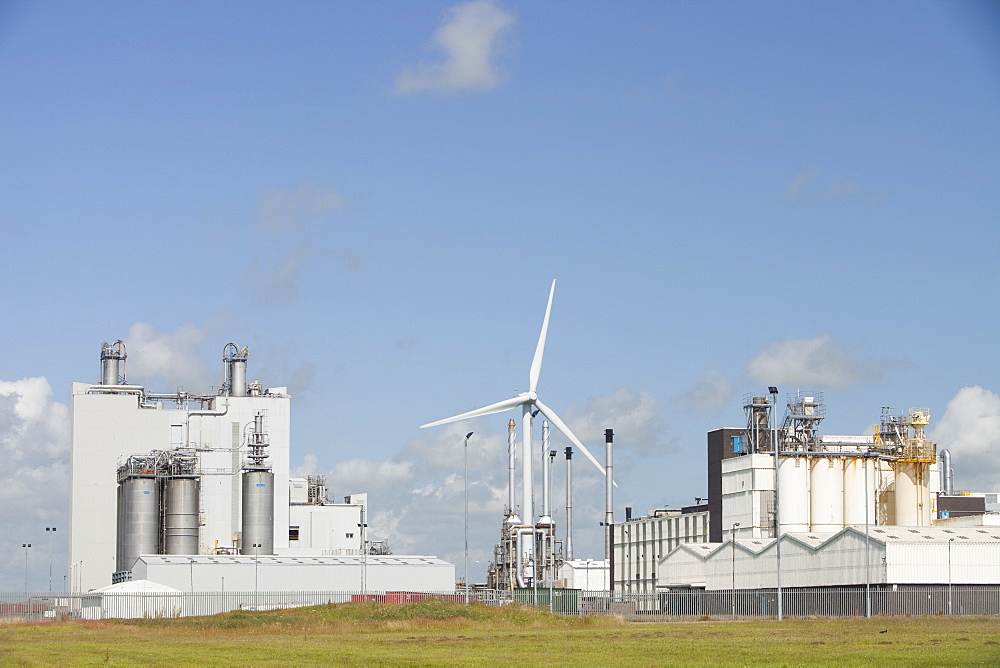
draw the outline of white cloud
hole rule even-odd
[[[295,249],[265,264],[253,260],[244,279],[252,286],[254,295],[257,300],[270,304],[280,304],[292,301],[297,294],[297,284],[300,273],[308,264],[313,253],[311,248],[303,246]]]
[[[735,391],[733,383],[725,378],[720,377],[716,370],[710,370],[683,393],[675,397],[675,399],[692,410],[701,413],[708,413],[722,408],[732,397]]]
[[[204,333],[193,325],[184,325],[169,333],[157,333],[151,324],[139,322],[132,325],[125,340],[127,351],[126,369],[129,383],[150,385],[155,381],[163,381],[169,388],[182,387],[205,392],[214,382],[221,382],[221,375],[211,375],[203,357],[199,354],[198,347],[204,338]]]
[[[949,401],[945,413],[929,433],[939,448],[948,448],[952,454],[956,488],[970,489],[977,492],[991,492],[1000,491],[1000,396],[991,391],[978,386],[964,387]]]
[[[404,71],[396,80],[396,92],[404,94],[427,90],[490,89],[498,83],[499,76],[494,65],[499,35],[514,22],[514,17],[489,0],[474,0],[449,8],[444,23],[435,31],[432,42],[434,50],[440,52],[440,57],[433,61],[422,61],[414,69]]]
[[[272,189],[264,192],[261,198],[258,211],[258,221],[262,227],[275,231],[298,231],[310,227],[339,208],[343,201],[340,195],[330,187],[318,187],[308,184],[294,189]]]
[[[804,186],[810,181],[814,179],[818,176],[819,170],[814,166],[795,175],[791,181],[786,185],[785,196],[790,199],[796,198]]]
[[[603,461],[604,430],[611,427],[614,431],[616,448],[622,448],[627,452],[650,454],[662,454],[670,450],[670,446],[664,439],[660,422],[661,409],[658,401],[647,392],[636,392],[625,389],[620,389],[609,395],[588,399],[583,406],[568,409],[565,415],[560,416],[599,461]],[[590,445],[601,446],[597,453]]]
[[[764,385],[786,384],[812,386],[845,387],[864,381],[877,380],[888,365],[884,362],[856,358],[842,345],[832,340],[828,334],[811,338],[788,340],[774,343],[765,350],[758,353],[747,363],[747,373],[750,379]]]
[[[15,381],[0,381],[0,456],[5,464],[0,470],[0,554],[0,591],[18,591],[24,588],[25,551],[21,543],[31,543],[33,547],[28,551],[29,589],[47,591],[48,545],[52,539],[53,573],[60,574],[65,570],[65,540],[68,535],[67,519],[70,423],[68,406],[52,401],[52,390],[46,378],[29,378]],[[56,526],[58,533],[46,535],[45,526]],[[52,583],[55,590],[63,588],[60,580]]]
[[[795,175],[786,185],[784,195],[786,199],[819,203],[858,196],[863,201],[870,205],[876,205],[886,196],[884,191],[864,191],[856,179],[843,176],[832,179],[820,179],[820,170],[816,167],[811,167]]]

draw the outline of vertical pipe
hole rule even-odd
[[[522,525],[534,527],[535,523],[533,510],[532,431],[532,403],[527,403],[523,406],[522,429],[522,510],[521,517]],[[531,565],[532,572],[531,576],[534,581],[535,576],[534,561],[534,537],[532,533],[532,540],[526,542],[527,552],[525,563]]]
[[[565,447],[566,467],[566,543],[565,547],[566,553],[566,560],[572,560],[573,556],[572,535],[572,447]]]
[[[614,585],[613,536],[613,459],[612,455],[613,439],[613,429],[605,429],[606,449],[606,502],[605,525],[606,532],[605,543],[605,556],[609,569],[609,591],[613,593]]]
[[[543,420],[542,428],[543,478],[542,515],[540,523],[551,523],[550,506],[550,493],[549,482],[550,472],[548,452],[549,452],[549,425],[547,420]]]

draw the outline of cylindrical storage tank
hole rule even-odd
[[[198,554],[199,540],[199,491],[200,481],[196,475],[169,477],[164,482],[164,554],[175,555],[191,555]]]
[[[236,397],[245,397],[247,393],[246,373],[247,365],[246,358],[234,359],[230,362],[230,395]]]
[[[780,460],[778,476],[779,488],[779,505],[780,533],[797,532],[809,532],[809,462],[805,457],[782,456]]]
[[[118,358],[110,356],[102,356],[102,385],[118,385],[120,377],[120,367]]]
[[[124,521],[124,501],[123,486],[120,482],[117,488],[116,521],[116,570],[120,570],[120,565],[123,561],[124,531],[125,522]]]
[[[811,460],[810,483],[810,523],[812,532],[835,532],[843,528],[844,514],[843,461],[838,457],[816,457]]]
[[[242,530],[241,553],[245,555],[269,555],[274,553],[274,474],[268,469],[248,469],[243,472],[242,503]]]
[[[877,495],[875,481],[875,463],[864,458],[853,457],[846,460],[844,464],[844,524],[856,526],[867,523],[871,525],[876,524],[875,501]],[[868,509],[866,518],[866,504]]]
[[[154,476],[129,476],[122,481],[123,513],[124,527],[121,554],[121,560],[117,565],[117,571],[129,571],[138,557],[143,554],[154,554],[158,553],[160,504],[159,491],[159,480]]]
[[[895,523],[899,526],[917,526],[921,525],[920,507],[922,502],[920,490],[919,473],[920,463],[897,461],[895,471]]]

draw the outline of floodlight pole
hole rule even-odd
[[[947,543],[948,547],[948,604],[949,616],[953,615],[952,608],[952,544],[956,538],[949,538]]]
[[[49,593],[52,594],[52,533],[56,532],[56,527],[45,527],[45,531],[46,531],[49,538]]]
[[[28,543],[23,543],[21,548],[24,548],[25,558],[25,582],[24,587],[26,601],[28,596],[28,549],[32,547],[32,544]]]
[[[739,521],[733,524],[731,533],[732,553],[732,594],[731,598],[732,606],[732,619],[735,620],[736,616],[736,592],[735,569],[736,530],[740,525]]]
[[[464,535],[465,533],[464,547],[464,572],[465,604],[469,605],[469,574],[468,563],[469,549],[468,545],[469,527],[468,521],[469,517],[468,469],[468,446],[469,440],[474,432],[470,432],[465,435],[464,448],[465,484]]]
[[[871,618],[870,557],[870,539],[869,535],[870,531],[869,526],[870,522],[869,515],[870,511],[869,490],[869,482],[868,463],[869,454],[867,451],[863,458],[863,472],[865,483],[865,550],[866,566],[865,570],[866,576],[866,618]]]
[[[779,433],[777,423],[777,406],[778,388],[774,386],[768,387],[771,400],[773,440],[772,444],[774,456],[774,492],[775,526],[776,582],[777,618],[780,622],[783,618],[782,603],[781,566],[781,536],[779,488],[780,445],[779,440]]]

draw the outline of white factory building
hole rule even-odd
[[[258,586],[285,591],[300,587],[359,591],[379,587],[420,591],[453,590],[454,566],[433,557],[390,555],[387,540],[372,541],[367,528],[367,494],[351,494],[338,504],[328,500],[324,477],[290,478],[290,397],[286,389],[246,381],[248,350],[228,343],[223,352],[224,371],[219,390],[198,394],[179,389],[170,393],[157,393],[127,382],[125,343],[102,345],[100,383],[73,383],[69,555],[71,590],[84,592],[133,579],[145,579],[183,591],[217,586],[225,577],[229,587],[250,587],[248,563],[254,562]]]
[[[1000,528],[958,528],[879,526],[870,528],[867,538],[863,527],[847,527],[835,533],[786,533],[781,536],[781,579],[783,588],[824,587],[857,587],[867,585],[937,585],[1000,584]],[[660,588],[693,587],[715,590],[737,590],[775,588],[777,580],[776,539],[737,539],[721,543],[693,543],[682,545],[660,561]]]

